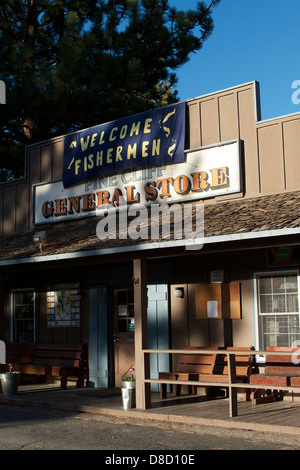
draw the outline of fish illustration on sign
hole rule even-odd
[[[176,148],[176,141],[170,148],[169,146],[168,153],[170,156],[171,157],[173,157],[175,148]]]
[[[168,113],[164,119],[163,118],[162,124],[164,124],[169,121],[170,118],[176,114],[176,110],[175,108],[172,112]],[[176,146],[176,141],[173,145],[168,148],[168,155],[171,157],[173,157]],[[171,133],[171,129],[169,127],[165,126],[163,126],[163,129],[165,133],[166,138],[168,138],[169,137]]]

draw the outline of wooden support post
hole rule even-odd
[[[228,354],[228,367],[229,389],[229,413],[230,417],[234,417],[238,415],[237,404],[237,387],[233,387],[230,385],[236,383],[236,370],[235,355],[233,354]]]
[[[143,349],[147,349],[148,342],[147,333],[147,291],[146,260],[143,259],[133,260],[134,302],[135,330],[135,364],[136,386],[136,409],[146,409],[151,407],[151,399],[150,384],[145,384],[144,379],[149,376],[149,356],[147,353],[144,359]]]
[[[6,306],[7,302],[7,298],[5,294],[5,278],[3,273],[0,273],[0,299],[2,299],[2,305],[0,305],[0,323],[1,339],[4,340],[9,341],[10,334],[9,327],[10,324],[8,314],[9,310]]]

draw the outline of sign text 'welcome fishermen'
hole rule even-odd
[[[184,162],[185,128],[185,102],[177,104],[93,127],[77,133],[66,136],[64,146],[63,185],[69,187],[79,183],[109,172],[116,172],[126,169],[140,168],[158,165]]]

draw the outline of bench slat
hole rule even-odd
[[[39,343],[36,345],[32,343],[8,343],[6,346],[8,352],[7,359],[14,364],[14,370],[19,371],[24,374],[37,375],[46,375],[46,377],[50,377],[54,376],[61,377],[61,388],[66,388],[68,375],[77,375],[77,386],[83,386],[83,377],[84,371],[87,367],[87,344],[45,344]]]
[[[40,365],[44,365],[63,366],[67,367],[70,366],[75,367],[79,367],[80,362],[79,360],[54,358],[35,358],[33,362],[33,364]]]
[[[221,351],[227,350],[249,351],[254,349],[253,347],[247,348],[242,348],[238,347],[234,348],[194,347],[184,347],[181,349],[202,350],[218,349],[218,353],[204,354],[183,353],[179,355],[177,363],[176,372],[167,372],[159,373],[159,379],[165,380],[198,381],[200,386],[202,382],[218,382],[223,383],[228,381],[228,373],[227,356]],[[248,378],[252,371],[254,361],[252,355],[242,354],[236,355],[236,373],[238,382],[249,382]],[[166,398],[166,384],[161,384],[161,398]],[[178,383],[175,387],[175,395],[179,395],[181,386]]]
[[[264,373],[251,375],[250,382],[252,384],[266,385],[266,390],[271,391],[265,399],[269,401],[279,397],[276,388],[276,387],[293,386],[300,386],[300,368],[299,364],[295,363],[293,355],[294,352],[298,351],[298,348],[269,346],[268,345],[267,350]],[[256,398],[256,395],[261,392],[255,389],[252,393],[252,403],[260,403],[264,402],[264,398]],[[268,354],[268,352],[286,352],[291,353],[288,355],[272,354]],[[279,396],[282,398],[283,394]]]
[[[274,375],[278,374],[279,375],[283,374],[290,375],[300,376],[300,368],[296,366],[288,365],[287,366],[282,364],[273,363],[272,365],[268,364],[265,368],[265,373],[268,375]]]
[[[250,384],[257,384],[269,386],[285,386],[289,385],[288,382],[288,377],[286,376],[275,376],[277,375],[272,376],[263,374],[255,374],[250,377]]]
[[[34,353],[34,349],[35,347],[34,343],[7,343],[6,346],[6,362],[7,364],[11,363],[15,363],[32,362]]]
[[[176,370],[178,372],[198,373],[212,373],[213,365],[214,364],[206,364],[208,365],[200,364],[201,365],[193,364],[188,364],[186,368],[183,364],[179,364]]]
[[[193,364],[191,363],[200,364],[211,364],[215,362],[216,355],[207,355],[185,354],[181,354],[178,360],[178,365],[179,363],[186,364]]]
[[[70,351],[54,351],[56,352],[50,351],[42,351],[38,350],[40,351],[35,351],[34,357],[37,358],[49,358],[58,359],[56,358],[63,359],[80,359],[81,355],[81,351],[74,351],[76,352]]]
[[[298,387],[299,386],[300,388],[300,377],[291,377],[290,380],[290,385],[296,387]]]
[[[73,350],[82,351],[85,346],[84,344],[49,344],[37,343],[36,346],[36,351],[41,350],[51,350],[56,351],[54,350],[63,351]]]

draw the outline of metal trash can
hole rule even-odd
[[[122,396],[123,409],[126,410],[130,409],[135,407],[135,384],[131,382],[122,382],[122,386],[121,390]]]
[[[20,377],[20,372],[15,372],[7,373],[9,372],[5,373],[1,373],[0,376],[2,391],[3,395],[10,396],[17,394]]]

